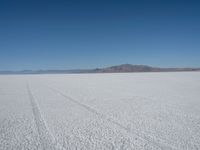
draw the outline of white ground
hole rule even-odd
[[[185,150],[200,149],[200,72],[184,72],[180,73],[158,73],[102,74],[79,74],[57,75],[0,75],[0,149],[4,150],[41,149],[49,150],[64,149],[82,149],[87,150],[116,149],[176,149]]]

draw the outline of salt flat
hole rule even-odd
[[[50,150],[63,149],[82,149],[89,150],[100,149],[168,149],[193,150],[200,149],[200,72],[171,72],[166,73],[129,73],[107,74],[86,74],[40,75],[0,75],[0,149],[4,150],[17,149],[46,149]]]

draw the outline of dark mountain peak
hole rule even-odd
[[[140,65],[124,64],[120,64],[122,65],[118,65],[104,68],[100,69],[93,70],[95,71],[93,72],[100,73],[112,73],[129,72],[162,72],[179,71],[200,71],[200,68],[164,68],[154,67],[146,65]]]
[[[143,72],[152,71],[153,67],[152,67],[145,65],[139,65],[125,64],[121,64],[123,65],[118,65],[105,68],[98,70],[100,72]]]

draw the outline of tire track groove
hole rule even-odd
[[[132,130],[129,128],[116,121],[111,118],[108,117],[104,114],[100,113],[96,110],[93,108],[82,103],[81,103],[73,98],[56,89],[49,87],[52,91],[62,96],[68,100],[76,104],[92,113],[98,116],[102,119],[107,121],[113,124],[114,124],[120,128],[126,131],[127,133],[136,135],[138,138],[145,141],[149,144],[151,144],[151,145],[164,150],[177,150],[177,148],[173,147],[173,146],[158,142],[157,142],[149,137],[143,134],[140,134],[139,132]]]
[[[57,143],[54,137],[50,132],[40,112],[40,110],[34,97],[31,91],[29,84],[27,83],[26,87],[27,89],[28,94],[32,109],[34,117],[35,122],[39,136],[41,146],[43,150],[65,150],[64,146],[63,148],[58,142]]]

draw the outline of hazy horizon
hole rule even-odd
[[[0,72],[19,72],[34,71],[32,72],[37,71],[71,71],[69,70],[73,71],[74,69],[74,71],[78,70],[76,71],[81,70],[86,70],[84,71],[89,70],[102,69],[106,69],[106,68],[119,66],[123,65],[127,65],[140,66],[146,66],[156,68],[163,68],[161,69],[174,68],[174,69],[177,68],[177,69],[180,68],[178,69],[184,68],[182,69],[187,68],[196,69],[200,69],[200,67],[187,67],[189,66],[181,67],[177,67],[179,66],[173,67],[163,67],[153,66],[142,64],[131,64],[125,63],[123,64],[119,64],[107,66],[100,67],[88,68],[73,68],[67,69],[69,68],[55,69],[29,69],[13,70],[0,70]],[[123,70],[122,72],[124,72]]]

